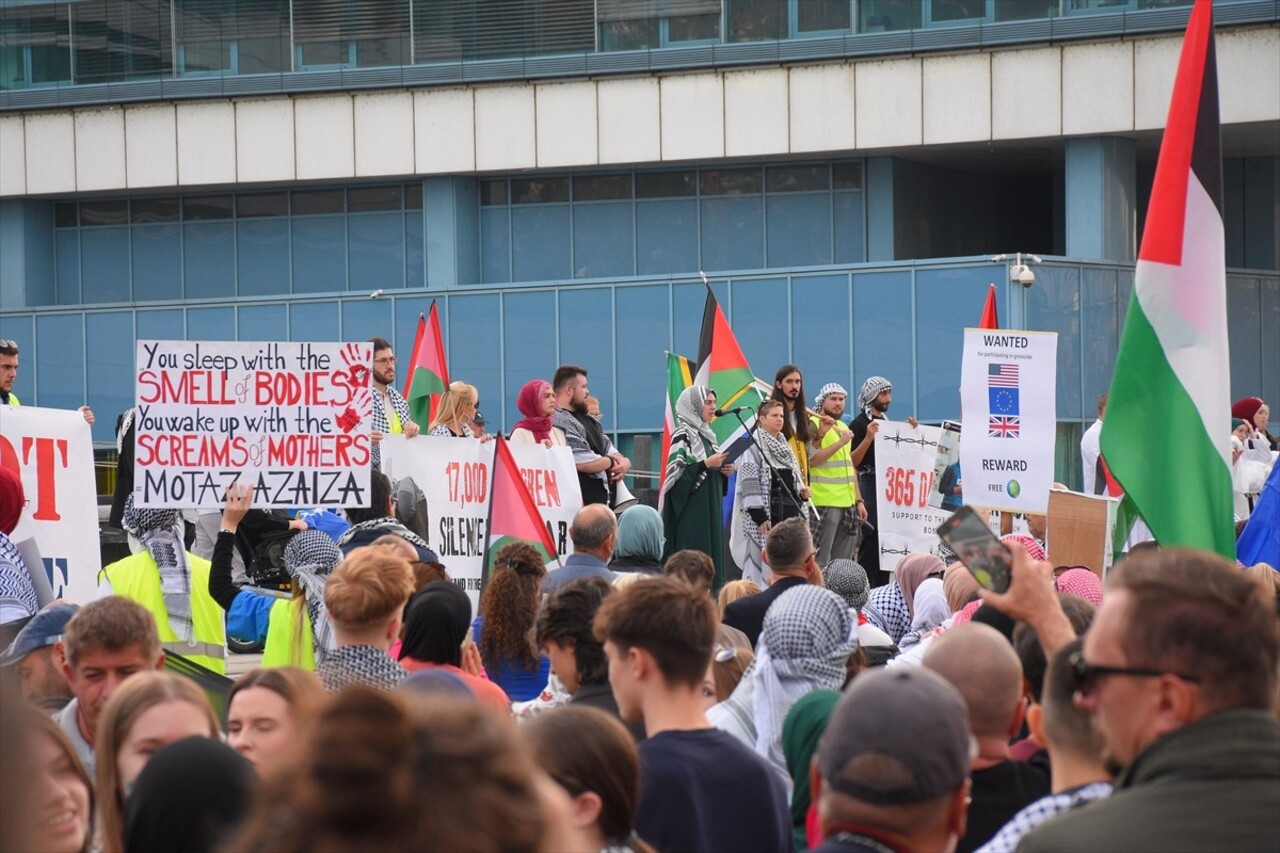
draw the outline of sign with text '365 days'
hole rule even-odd
[[[140,340],[136,350],[135,503],[144,507],[221,508],[228,485],[240,480],[255,485],[254,504],[261,507],[369,506],[372,398],[371,385],[371,343],[309,343]]]

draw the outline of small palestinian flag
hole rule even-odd
[[[425,434],[440,404],[441,398],[449,384],[448,372],[437,306],[433,299],[429,312],[429,317],[420,316],[404,391],[404,396],[408,404],[411,418]]]
[[[486,527],[489,539],[484,561],[482,584],[487,582],[497,555],[504,546],[521,540],[539,550],[550,568],[557,560],[557,550],[551,533],[537,508],[505,439],[500,435],[495,438],[495,450],[490,488],[489,516]]]

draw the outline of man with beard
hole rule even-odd
[[[368,340],[374,346],[372,377],[373,402],[372,448],[372,462],[374,470],[380,470],[380,442],[385,434],[402,434],[410,438],[419,434],[420,426],[410,418],[407,401],[392,385],[396,377],[396,358],[391,343],[383,337],[374,336]]]
[[[784,404],[786,415],[783,426],[783,435],[791,447],[806,485],[809,480],[809,445],[813,438],[811,425],[804,406],[805,395],[802,375],[800,370],[795,364],[785,364],[775,373],[775,380],[770,399],[779,400]]]
[[[874,438],[892,402],[892,384],[884,377],[872,376],[864,382],[859,395],[860,412],[851,423],[852,441],[851,460],[858,473],[858,487],[862,495],[876,496]],[[876,500],[872,499],[866,504],[868,528],[860,544],[857,561],[867,570],[873,586],[879,586],[890,581],[889,574],[880,571],[879,546],[877,527],[878,519]],[[907,422],[914,427],[918,424],[914,417],[908,417]]]
[[[553,426],[563,431],[574,456],[584,505],[600,503],[612,506],[618,483],[631,467],[629,459],[621,454],[609,439],[601,424],[589,414],[587,402],[589,395],[586,369],[575,365],[561,365],[555,372],[552,384],[556,400],[556,409],[553,415]]]
[[[859,528],[867,516],[866,507],[859,494],[850,453],[853,434],[842,421],[847,393],[838,383],[827,383],[814,400],[818,413],[809,417],[811,428],[816,431],[810,446],[809,479],[812,501],[820,513],[821,521],[817,544],[819,565],[826,566],[834,559],[851,560],[855,558]]]

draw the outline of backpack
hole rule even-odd
[[[286,591],[290,589],[292,580],[284,562],[284,550],[295,532],[288,529],[265,534],[259,540],[246,567],[246,571],[252,585],[265,589]]]

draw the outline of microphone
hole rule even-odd
[[[747,406],[740,406],[736,407],[716,409],[713,414],[717,417],[721,417],[726,415],[735,414],[747,411],[751,408]]]

